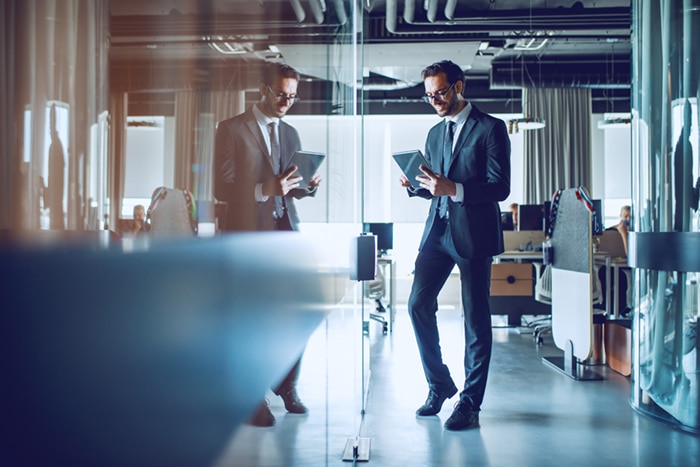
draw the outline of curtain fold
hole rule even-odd
[[[176,136],[174,182],[176,188],[191,191],[198,201],[213,200],[213,184],[212,180],[214,139],[214,134],[217,122],[242,113],[245,109],[245,91],[183,91],[175,94],[175,118]]]
[[[525,204],[540,204],[551,199],[554,192],[561,189],[583,186],[590,190],[591,174],[590,114],[592,110],[590,89],[572,88],[549,88],[539,89],[523,89],[523,111],[526,116],[545,118],[546,128],[539,130],[526,132],[524,136],[525,160]]]
[[[109,174],[107,189],[107,193],[110,205],[108,223],[112,230],[117,230],[117,221],[121,214],[122,200],[125,188],[126,136],[128,105],[128,94],[121,92],[112,92],[110,95],[110,129],[109,133],[110,147],[107,173]]]

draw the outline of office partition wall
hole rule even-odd
[[[633,5],[633,107],[632,128],[633,162],[632,233],[630,237],[630,263],[634,268],[634,306],[631,404],[636,409],[684,429],[700,432],[700,349],[697,337],[700,258],[697,247],[700,236],[700,215],[698,208],[699,171],[698,108],[700,68],[699,49],[700,11],[685,1],[634,0]]]

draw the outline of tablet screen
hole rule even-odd
[[[430,165],[425,158],[419,149],[391,154],[413,187],[418,187],[418,183],[415,176],[424,175],[420,170],[418,166],[422,165],[432,170]]]
[[[298,167],[297,171],[292,176],[301,176],[303,179],[300,186],[307,186],[314,174],[315,174],[325,158],[325,154],[308,151],[296,151],[285,169],[285,171],[290,167],[294,165]]]

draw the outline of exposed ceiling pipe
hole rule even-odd
[[[454,18],[454,13],[456,8],[457,2],[457,0],[447,0],[444,11],[445,17],[449,19],[449,20],[453,20]]]
[[[321,2],[321,0],[309,0],[311,11],[317,24],[324,24],[324,18],[325,6]]]
[[[406,22],[410,24],[413,23],[415,14],[415,5],[414,0],[404,0],[404,10],[403,17]],[[386,13],[387,17],[389,15],[388,8]]]
[[[522,28],[524,23],[534,30],[530,33],[545,31],[549,33],[556,31],[567,31],[567,33],[556,35],[556,37],[575,37],[579,38],[592,37],[596,38],[609,37],[629,38],[629,34],[609,32],[617,30],[629,30],[630,26],[629,10],[625,8],[597,8],[578,11],[557,9],[557,14],[552,14],[550,10],[537,10],[532,12],[520,10],[508,11],[491,10],[487,17],[464,17],[445,21],[423,22],[416,22],[414,17],[413,0],[405,0],[404,17],[405,23],[399,25],[397,20],[398,0],[386,0],[386,13],[385,24],[388,31],[396,35],[433,34],[446,35],[484,32],[492,35],[496,32],[510,33],[511,37],[522,37]],[[587,31],[594,30],[609,31],[603,34],[582,33],[578,35],[569,31]]]
[[[306,16],[303,7],[300,2],[300,0],[289,0],[296,17],[298,22],[302,22],[304,21]]]
[[[369,12],[371,12],[375,6],[376,0],[363,0],[363,3],[362,1],[365,10]]]
[[[343,0],[333,0],[333,1],[337,16],[339,25],[345,25],[347,22],[347,16],[344,5]]]
[[[499,60],[492,61],[490,77],[490,89],[504,89],[552,87],[574,87],[620,89],[629,89],[631,81],[631,71],[629,59],[620,58],[621,70],[612,77],[606,71],[597,66],[600,57],[580,56],[560,56],[555,60],[545,60],[530,58],[515,61]]]
[[[415,84],[399,80],[393,83],[363,83],[362,87],[364,91],[386,91],[401,90],[413,87]]]
[[[397,26],[397,0],[386,0],[385,13],[385,25],[388,31],[392,33],[396,34]],[[406,15],[406,10],[403,14]],[[412,21],[406,20],[410,23]]]
[[[426,9],[427,14],[427,18],[430,23],[434,23],[436,19],[438,7],[438,0],[427,0],[428,2]],[[413,0],[405,0],[408,1],[413,2]]]

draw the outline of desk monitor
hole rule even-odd
[[[377,249],[381,257],[388,250],[393,249],[393,223],[363,223],[363,233],[371,233],[377,237]]]
[[[593,199],[592,202],[595,212],[593,215],[591,227],[592,231],[592,235],[597,236],[602,235],[603,227],[603,219],[602,204],[602,200],[598,199]]]
[[[513,231],[514,229],[514,225],[512,216],[512,212],[508,211],[509,212],[501,212],[501,220],[502,230],[505,231]]]
[[[541,231],[544,229],[544,205],[540,204],[520,204],[518,207],[518,231],[524,231],[528,230]]]
[[[546,235],[549,231],[551,223],[551,201],[545,201],[543,207],[544,205],[544,231]]]

